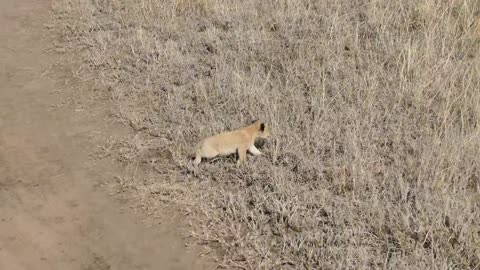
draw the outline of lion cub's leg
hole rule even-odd
[[[202,148],[199,148],[196,152],[195,161],[194,159],[194,164],[195,166],[201,163],[202,159],[202,157],[204,154]]]
[[[256,145],[253,145],[247,150],[255,156],[259,156],[263,154],[254,146]]]
[[[210,159],[216,157],[219,153],[217,150],[209,145],[202,145],[196,152],[194,163],[196,165],[200,164],[202,160],[202,158]]]
[[[194,162],[194,164],[197,165],[201,163],[202,159],[201,155],[198,153],[197,152]]]
[[[240,147],[236,150],[238,151],[239,158],[237,162],[237,166],[240,165],[246,161],[246,155],[247,157],[246,153],[247,149],[244,147]]]

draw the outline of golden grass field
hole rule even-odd
[[[151,214],[168,204],[188,213],[192,239],[206,248],[221,267],[238,269],[480,269],[480,0],[362,0],[247,0],[243,1],[183,0],[59,0],[54,6],[54,28],[58,36],[57,50],[83,58],[78,77],[95,81],[98,89],[113,100],[115,117],[136,131],[127,141],[114,138],[99,150],[115,157],[131,169],[132,175],[120,177],[115,185]],[[249,156],[247,165],[237,169],[234,158],[221,158],[201,165],[194,175],[189,157],[200,139],[219,132],[244,126],[257,118],[264,119],[271,125],[272,137],[261,144],[262,157]]]

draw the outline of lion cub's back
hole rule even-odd
[[[236,130],[234,131],[226,132],[215,135],[205,139],[203,145],[207,147],[211,147],[215,149],[218,153],[225,154],[230,154],[236,152],[239,147],[248,144],[248,140],[247,135],[243,130]]]

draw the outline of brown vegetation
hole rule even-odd
[[[452,1],[380,0],[351,1],[266,0],[224,1],[202,0],[189,1],[125,0],[95,1],[61,0],[54,8],[61,48],[70,53],[81,54],[85,61],[82,74],[92,74],[100,87],[110,94],[116,105],[115,114],[137,131],[130,141],[114,141],[105,148],[134,169],[134,176],[117,182],[123,188],[128,188],[143,207],[152,212],[165,201],[175,202],[189,210],[193,237],[214,249],[220,265],[251,269],[478,269],[480,265],[480,81],[479,40],[474,27],[475,16],[480,10],[479,0]],[[191,174],[188,156],[198,139],[242,126],[257,118],[266,119],[272,129],[272,138],[261,148],[265,156],[249,159],[247,167],[237,169],[231,159],[221,159],[202,165],[198,175]],[[139,171],[157,172],[140,176]]]

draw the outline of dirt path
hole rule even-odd
[[[106,161],[100,162],[90,159],[89,155],[96,147],[115,127],[105,121],[105,110],[100,107],[82,106],[82,90],[68,86],[63,82],[70,80],[65,74],[59,75],[51,67],[55,60],[44,52],[52,42],[45,34],[44,25],[48,22],[49,0],[1,0],[0,5],[0,269],[101,269],[207,269],[206,264],[187,251],[176,229],[175,220],[166,217],[162,224],[149,229],[134,217],[131,211],[122,211],[122,205],[96,186],[112,176],[116,170],[114,165]]]

